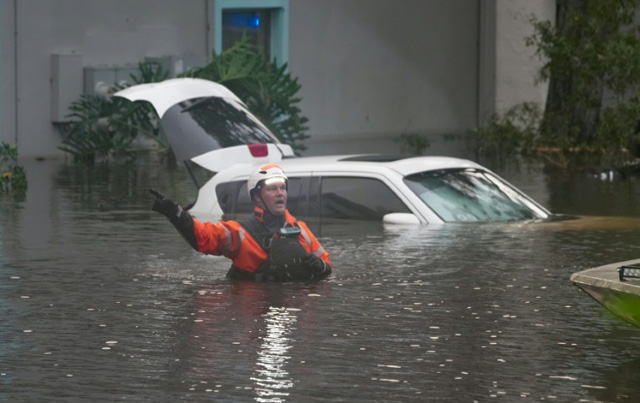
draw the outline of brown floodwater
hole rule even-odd
[[[573,271],[640,257],[640,180],[607,180],[590,174],[553,175],[534,169],[507,170],[498,173],[556,213],[575,215],[576,219],[537,223],[478,224],[401,227],[386,227],[379,223],[349,221],[311,222],[313,230],[330,254],[336,270],[328,280],[315,283],[258,284],[228,281],[224,276],[230,263],[223,258],[200,255],[191,250],[165,219],[150,210],[152,199],[147,191],[151,186],[185,204],[196,196],[188,175],[162,161],[147,158],[136,163],[80,168],[58,161],[25,161],[30,187],[24,199],[2,198],[0,209],[0,402],[96,402],[253,401],[262,402],[341,401],[345,402],[534,400],[631,402],[640,400],[640,330],[613,317],[568,280]]]

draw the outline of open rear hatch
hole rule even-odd
[[[239,98],[224,86],[211,81],[194,78],[176,78],[157,83],[136,85],[117,92],[113,95],[136,101],[146,101],[151,103],[161,119],[161,131],[166,136],[177,159],[183,162],[191,173],[189,163],[192,162],[214,173],[241,163],[256,163],[277,162],[284,158],[295,156],[291,146],[281,143],[269,129],[253,115]],[[198,188],[200,187],[192,174]]]
[[[166,136],[178,161],[191,161],[215,173],[239,163],[275,162],[287,157],[294,157],[291,146],[282,143],[252,114],[238,97],[225,87],[212,81],[193,78],[178,78],[156,83],[136,85],[117,92],[115,96],[123,97],[132,101],[146,101],[151,103],[161,119],[161,129]]]

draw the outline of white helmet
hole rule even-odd
[[[252,201],[255,192],[259,192],[263,185],[271,180],[278,181],[284,181],[287,186],[288,184],[288,179],[281,167],[275,164],[267,164],[260,167],[250,174],[247,184],[248,193]]]

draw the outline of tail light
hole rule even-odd
[[[249,144],[248,147],[252,156],[257,158],[258,157],[264,157],[268,156],[268,148],[267,144]]]

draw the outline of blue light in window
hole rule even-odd
[[[258,14],[252,13],[230,13],[230,24],[237,27],[244,28],[258,28],[260,25],[260,18]]]

